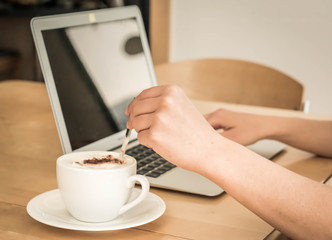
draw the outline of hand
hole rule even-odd
[[[173,86],[158,86],[145,90],[132,101],[126,110],[126,115],[130,115],[126,126],[131,129],[134,128],[138,134],[138,139],[140,143],[149,147],[168,160],[181,167],[195,171],[206,158],[212,146],[221,139],[220,135],[213,129],[203,116],[192,104],[179,87]]]
[[[212,127],[216,129],[222,129],[221,135],[231,140],[244,145],[248,145],[252,144],[261,139],[268,137],[267,135],[269,124],[268,117],[266,116],[235,112],[223,109],[219,109],[209,114],[206,114],[205,117]]]

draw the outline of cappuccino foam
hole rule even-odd
[[[107,156],[95,157],[87,159],[72,161],[70,162],[72,166],[81,168],[90,169],[108,169],[119,168],[130,165],[132,163],[132,159],[125,157],[122,159],[117,158],[111,155],[105,155]]]

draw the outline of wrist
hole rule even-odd
[[[280,140],[284,134],[285,131],[284,130],[283,122],[281,117],[271,116],[267,116],[260,120],[262,120],[261,125],[265,127],[262,128],[261,135],[261,139],[267,139],[276,140]]]
[[[201,158],[204,160],[199,160],[194,171],[206,177],[215,182],[220,182],[215,179],[223,176],[223,172],[225,169],[225,162],[230,161],[232,157],[231,156],[232,152],[236,152],[235,145],[239,145],[234,142],[224,137],[217,133],[211,141],[209,145],[208,145],[203,152],[204,156]]]
[[[269,123],[267,127],[269,128],[265,133],[265,138],[279,141],[283,141],[292,130],[292,128],[296,127],[296,123],[294,126],[294,123],[291,118],[279,117],[274,116],[270,116],[266,121],[268,121],[270,124]]]

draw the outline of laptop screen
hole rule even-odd
[[[146,57],[143,50],[138,26],[135,18],[126,19],[55,29],[43,30],[42,33],[53,76],[72,150],[76,149],[111,135],[125,129],[127,119],[124,113],[125,109],[132,99],[144,89],[153,85],[150,75]]]

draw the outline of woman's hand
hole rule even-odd
[[[132,101],[126,110],[126,115],[130,116],[126,126],[131,129],[135,129],[138,134],[138,139],[140,143],[149,147],[168,160],[181,167],[191,170],[196,171],[205,160],[206,162],[206,157],[217,142],[223,139],[210,125],[203,116],[193,105],[180,88],[176,86],[170,85],[168,86],[158,86],[145,90]]]
[[[252,144],[261,139],[269,137],[269,131],[272,131],[272,127],[270,125],[269,117],[265,116],[250,114],[245,113],[235,112],[223,109],[219,109],[209,114],[206,114],[205,117],[212,127],[216,129],[221,129],[221,135],[231,140],[244,145],[248,145]]]

